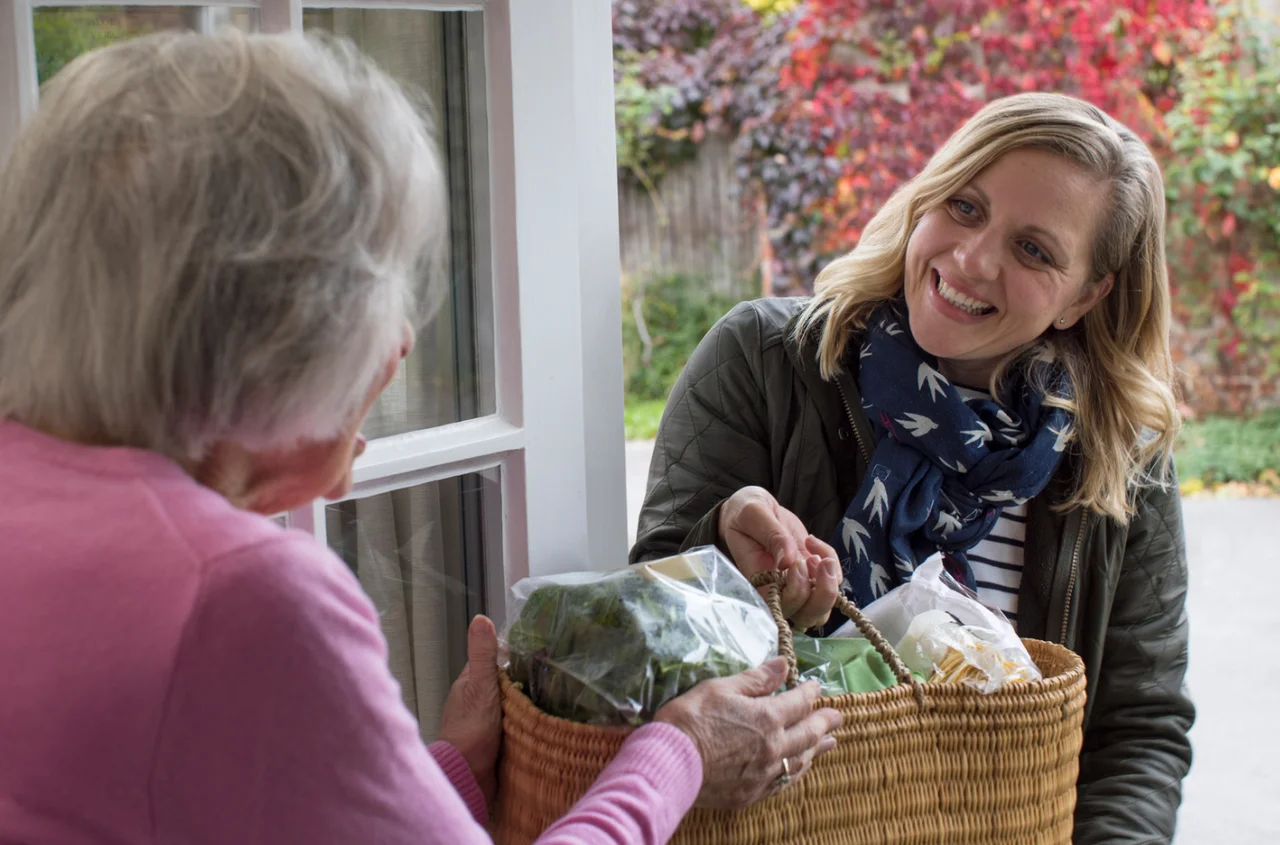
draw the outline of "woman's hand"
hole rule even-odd
[[[494,624],[486,617],[477,615],[468,628],[467,664],[451,688],[443,708],[438,739],[452,744],[467,762],[488,804],[492,808],[496,792],[496,764],[502,738],[502,714],[498,664],[498,642]]]
[[[749,578],[760,572],[778,569],[788,574],[781,598],[783,614],[799,628],[806,629],[826,624],[839,592],[842,574],[838,558],[832,547],[808,533],[800,519],[778,503],[768,491],[758,487],[747,487],[741,489],[722,505],[719,518],[719,533],[740,571]]]
[[[812,710],[812,706],[819,696],[819,685],[813,681],[778,696],[771,695],[786,679],[786,663],[778,658],[757,668],[732,677],[703,682],[659,709],[654,720],[676,726],[692,739],[703,759],[703,786],[697,802],[701,807],[732,809],[744,807],[783,788],[778,778],[789,771],[792,783],[806,772],[814,759],[835,747],[835,739],[828,734],[841,724],[840,712],[830,709]]]

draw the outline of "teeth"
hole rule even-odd
[[[994,306],[979,300],[966,296],[948,285],[935,270],[937,281],[937,289],[946,301],[974,315],[980,315],[994,309]]]

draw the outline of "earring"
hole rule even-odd
[[[1065,326],[1066,322],[1066,321],[1065,317],[1060,317],[1058,321],[1059,324]]]

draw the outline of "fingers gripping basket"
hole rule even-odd
[[[921,684],[913,678],[886,641],[851,603],[841,601],[840,610],[853,619],[901,680],[898,686],[877,692],[822,699],[818,705],[838,708],[843,716],[836,749],[819,759],[798,783],[748,809],[730,812],[695,809],[687,816],[672,841],[684,845],[807,843],[900,843],[910,845],[1070,844],[1085,697],[1084,667],[1078,656],[1059,646],[1034,640],[1023,640],[1045,679],[984,694],[965,685]],[[495,833],[499,845],[526,845],[569,809],[614,757],[630,730],[576,724],[542,713],[504,677],[504,741]],[[780,651],[792,666],[789,683],[796,681],[791,632],[778,609],[777,581],[771,572],[755,582],[765,586],[780,632]]]

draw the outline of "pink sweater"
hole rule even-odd
[[[127,845],[142,843],[299,845],[487,842],[484,802],[462,757],[449,745],[424,746],[386,665],[386,649],[373,608],[344,564],[310,537],[234,508],[165,459],[148,452],[78,446],[0,420],[0,843]],[[652,724],[636,732],[613,764],[571,813],[538,841],[546,843],[659,843],[667,840],[701,788],[701,761],[689,738],[670,726]]]

